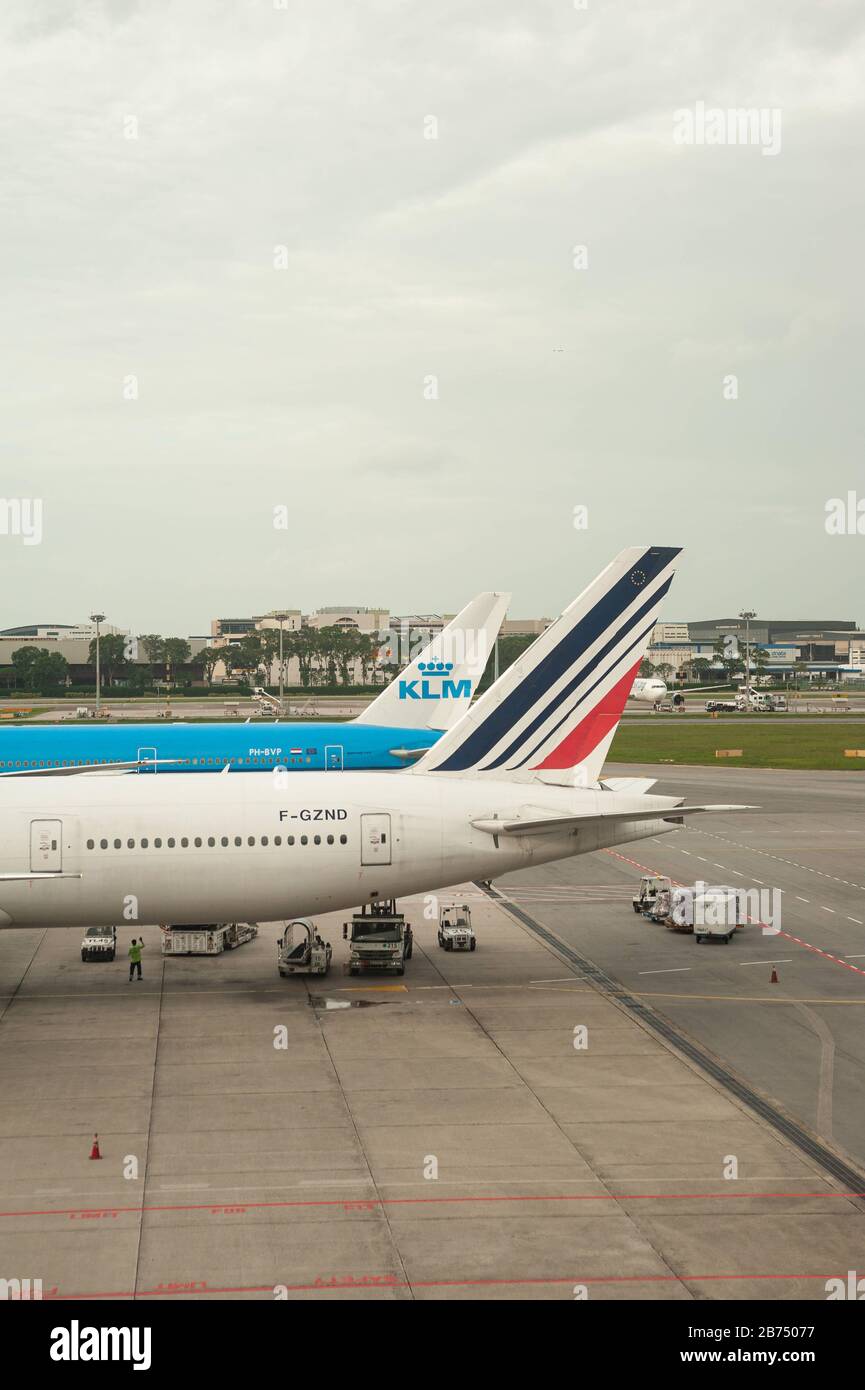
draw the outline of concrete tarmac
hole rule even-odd
[[[865,786],[854,773],[664,767],[608,767],[610,775],[661,775],[654,791],[684,796],[688,803],[741,802],[759,805],[759,811],[722,817],[695,816],[673,833],[502,879],[498,884],[546,925],[695,1037],[826,1140],[865,1165]],[[763,894],[761,919],[779,932],[748,925],[727,947],[713,943],[697,948],[693,935],[675,933],[633,914],[628,899],[644,871],[665,873],[680,883],[726,883]],[[578,899],[590,883],[597,898],[587,911]],[[774,963],[780,983],[769,984]]]
[[[440,951],[421,899],[405,903],[415,929],[416,948],[404,979],[356,980],[342,974],[341,916],[319,919],[334,947],[334,968],[327,980],[280,980],[275,965],[276,924],[264,925],[258,940],[217,958],[162,959],[156,929],[145,930],[144,981],[126,982],[126,928],[116,964],[81,964],[78,932],[0,932],[0,1228],[5,1277],[41,1277],[47,1295],[59,1298],[420,1299],[823,1299],[826,1281],[862,1266],[865,1212],[825,1171],[610,997],[574,975],[556,950],[469,884],[479,945],[472,955]],[[808,888],[846,907],[856,844],[848,829],[852,780],[836,774],[807,817],[799,775],[740,770],[724,775],[725,797],[772,801],[765,818],[704,818],[703,827],[501,881],[526,910],[616,969],[627,984],[704,1036],[775,1095],[817,1119],[824,1037],[801,1008],[811,1009],[835,1037],[832,1135],[859,1144],[855,1109],[861,1052],[856,1036],[865,978],[803,948],[753,935],[728,947],[702,947],[635,918],[629,900],[641,858],[680,865],[686,854],[733,864],[778,849],[803,867],[785,866],[791,893],[818,857],[823,875]],[[865,929],[819,923],[824,942],[862,948],[865,967]],[[766,965],[745,970],[744,959],[792,956],[769,1004]],[[717,800],[718,773],[688,768],[674,779],[709,778]],[[88,1159],[94,1131],[100,1133],[101,1162]]]

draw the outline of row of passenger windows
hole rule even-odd
[[[169,753],[156,758],[168,767],[172,764],[179,766],[243,766],[268,767],[297,765],[302,762],[301,756],[278,757],[212,757],[172,758]],[[0,768],[32,768],[108,766],[122,762],[135,762],[136,757],[118,758],[55,760],[0,760]],[[305,759],[308,763],[316,753],[317,749],[307,749]],[[148,757],[139,760],[146,763],[153,760]]]
[[[189,847],[217,846],[228,847],[232,842],[229,836],[211,837],[182,837],[178,840],[174,837],[136,840],[132,838],[125,840],[125,848],[132,849],[162,848]],[[293,846],[298,842],[301,846],[326,844],[333,845],[337,842],[334,834],[310,836],[303,834],[298,837],[291,835],[285,837],[285,846]],[[282,846],[283,836],[277,835],[272,837],[264,836],[247,836],[245,842],[247,846]],[[98,849],[107,850],[111,844],[116,851],[124,847],[124,840],[115,837],[112,842],[104,838],[98,841]],[[237,847],[243,847],[245,837],[235,836],[232,843]],[[88,850],[97,849],[97,842],[93,839],[88,839],[85,844]],[[342,833],[338,838],[339,845],[348,844],[348,836]]]

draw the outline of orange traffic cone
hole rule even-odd
[[[775,984],[779,983],[778,974],[776,969],[773,965],[770,978],[770,983]]]
[[[96,1160],[101,1159],[101,1155],[98,1140],[98,1135],[95,1134],[89,1158],[92,1160]]]

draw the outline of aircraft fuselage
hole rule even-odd
[[[661,818],[677,805],[671,798],[441,776],[379,773],[299,773],[273,777],[241,773],[192,779],[169,773],[149,777],[92,774],[62,779],[9,779],[0,795],[0,926],[58,926],[271,920],[349,908],[368,900],[429,891],[653,835],[673,828]],[[521,837],[496,836],[472,826],[472,821],[649,809],[658,806],[659,820],[590,825]]]

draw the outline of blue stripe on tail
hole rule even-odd
[[[545,707],[503,753],[482,769],[487,770],[498,767],[519,751],[524,742],[532,736],[560,706],[563,701],[599,666],[620,643],[645,617],[665,595],[672,582],[672,576],[611,639],[574,677],[553,700],[548,701]],[[541,742],[552,736],[561,725],[610,673],[606,668],[598,678],[576,703],[543,738]],[[618,657],[615,664],[624,659],[630,651],[642,641],[654,625],[654,616],[647,629],[639,631],[627,648]],[[529,752],[524,760],[533,755]]]
[[[680,548],[660,547],[647,550],[630,571],[617,582],[538,665],[531,669],[519,684],[436,770],[444,772],[461,771],[476,766],[570,668],[579,658],[621,615],[634,600],[636,590],[654,581],[680,552]],[[640,619],[636,614],[629,624],[627,630]],[[652,597],[651,604],[661,601],[659,594]]]

